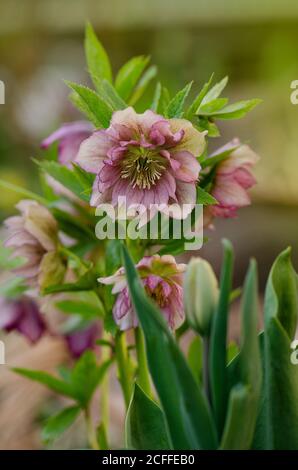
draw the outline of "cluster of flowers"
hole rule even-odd
[[[205,149],[205,132],[200,132],[187,119],[167,119],[150,110],[138,115],[131,106],[123,110],[114,112],[108,129],[95,130],[89,122],[75,122],[64,125],[41,143],[45,149],[58,140],[59,163],[71,167],[74,162],[87,172],[95,175],[90,206],[96,206],[102,202],[116,204],[119,196],[125,196],[128,204],[169,204],[174,203],[195,205],[197,185],[203,172],[197,158]],[[68,275],[66,265],[60,250],[61,244],[56,220],[48,209],[35,201],[24,200],[17,205],[20,215],[9,218],[5,223],[9,234],[5,245],[12,249],[14,256],[25,258],[25,264],[15,270],[16,274],[22,276],[31,288],[30,295],[16,301],[6,301],[6,308],[1,309],[0,326],[8,331],[16,329],[33,342],[37,341],[48,328],[34,298],[50,275],[58,283]],[[211,157],[230,149],[230,155],[217,165],[210,192],[218,202],[214,205],[206,206],[204,214],[205,226],[211,226],[214,217],[235,217],[238,208],[248,205],[250,201],[248,190],[255,182],[251,170],[257,160],[257,155],[247,146],[236,140],[214,153]],[[155,255],[144,257],[136,266],[147,294],[158,304],[172,330],[180,326],[184,319],[183,298],[183,275],[186,265],[177,263],[172,255]],[[98,279],[98,283],[113,285],[112,293],[117,296],[113,309],[114,320],[122,331],[137,326],[137,320],[129,295],[124,271],[121,267],[114,275]],[[87,329],[65,336],[74,355],[79,355],[88,347],[93,347],[98,331],[98,324],[91,324]],[[49,179],[54,191],[61,194],[66,189]]]

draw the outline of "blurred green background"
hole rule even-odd
[[[115,70],[134,54],[151,54],[152,62],[158,65],[161,80],[167,83],[172,93],[193,79],[198,88],[214,73],[217,80],[229,74],[230,80],[226,93],[232,100],[259,97],[265,101],[245,119],[221,124],[222,137],[213,141],[214,148],[237,135],[249,144],[262,156],[256,172],[259,184],[254,191],[254,205],[241,211],[237,220],[218,221],[215,231],[203,251],[218,267],[220,262],[220,245],[217,241],[224,235],[232,239],[238,252],[236,280],[241,282],[248,258],[254,254],[260,263],[261,279],[265,277],[276,254],[287,245],[293,245],[295,259],[298,260],[298,249],[296,241],[298,230],[298,162],[297,158],[298,136],[297,128],[298,108],[290,103],[290,83],[298,77],[297,45],[298,41],[298,1],[186,0],[96,0],[1,0],[0,45],[0,78],[6,84],[6,104],[0,106],[0,177],[35,189],[39,179],[30,158],[39,152],[39,141],[57,127],[61,121],[76,119],[77,114],[67,100],[68,91],[62,79],[87,82],[83,49],[83,32],[86,19],[91,21],[110,56]],[[2,216],[10,212],[17,196],[6,191],[0,199],[0,209]]]

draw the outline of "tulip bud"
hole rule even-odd
[[[186,317],[191,327],[202,336],[209,336],[210,332],[212,317],[217,304],[219,292],[217,279],[211,266],[209,263],[201,258],[192,258],[188,265],[185,276],[184,285],[184,302]]]

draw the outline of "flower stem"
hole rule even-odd
[[[145,393],[150,397],[152,397],[152,394],[147,360],[144,340],[144,336],[142,331],[138,326],[135,330],[135,339],[136,349],[138,364],[138,374],[137,372],[138,383]]]
[[[91,417],[90,411],[91,410],[87,409],[85,411],[85,419],[87,430],[88,441],[91,448],[95,450],[99,450],[99,448],[97,440],[95,431],[93,425]]]
[[[123,332],[119,332],[116,336],[115,341],[115,350],[118,369],[118,375],[119,379],[122,389],[126,408],[128,408],[131,396],[132,386],[131,374],[131,370],[129,356],[127,348],[126,337]]]
[[[101,385],[100,404],[101,420],[107,433],[108,433],[109,421],[109,371],[108,369],[102,381]],[[103,364],[109,357],[109,352],[107,346],[102,346],[101,359]],[[107,340],[109,339],[108,333],[104,333],[102,339]]]
[[[209,402],[211,402],[210,386],[209,377],[209,355],[210,343],[210,339],[207,335],[207,337],[203,337],[203,385],[206,396]]]

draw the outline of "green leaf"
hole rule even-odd
[[[92,188],[91,182],[91,178],[83,178],[83,170],[78,171],[78,167],[75,167],[72,169],[53,161],[40,161],[34,160],[39,166],[44,171],[55,179],[81,199],[86,202],[89,202]]]
[[[27,286],[23,284],[24,280],[21,278],[17,277],[13,277],[5,281],[0,284],[0,296],[2,296],[6,298],[10,298],[15,299],[19,298],[28,288]]]
[[[127,105],[117,92],[114,87],[111,83],[104,79],[100,79],[93,77],[93,80],[96,84],[97,91],[100,98],[107,102],[109,104],[113,111],[115,111],[120,109],[124,109],[128,106]]]
[[[45,295],[62,292],[70,292],[87,291],[94,290],[98,287],[97,276],[96,272],[91,268],[76,281],[71,283],[59,284],[53,285],[48,287],[43,290],[43,295]]]
[[[200,106],[203,99],[206,95],[211,85],[213,78],[213,74],[212,74],[208,82],[204,84],[203,88],[202,89],[197,96],[193,102],[190,106],[186,114],[188,119],[192,119],[192,118],[196,113]]]
[[[207,167],[211,167],[212,168],[216,165],[227,159],[233,151],[234,151],[240,146],[238,145],[235,146],[217,154],[212,156],[207,157],[206,159],[201,162],[201,166],[203,169]]]
[[[234,342],[232,340],[228,346],[227,355],[227,362],[230,363],[239,353],[239,348],[237,344]]]
[[[81,315],[84,319],[88,320],[100,317],[103,317],[104,313],[104,308],[101,302],[97,296],[97,301],[93,303],[87,301],[79,300],[62,300],[55,303],[56,307],[64,313],[74,315]]]
[[[220,110],[228,103],[228,99],[224,98],[217,98],[213,100],[203,105],[203,103],[198,109],[196,114],[201,115],[213,115]]]
[[[135,90],[129,101],[129,105],[133,105],[138,102],[138,101],[142,96],[145,92],[148,86],[153,79],[157,74],[157,67],[153,65],[152,66],[148,68],[140,79],[135,88]]]
[[[79,100],[77,96],[73,102],[74,103],[80,103],[80,110],[86,113],[89,118],[96,127],[102,127],[106,128],[109,126],[111,117],[113,111],[111,107],[108,103],[101,99],[97,93],[91,89],[85,86],[68,81],[64,81],[79,97]]]
[[[203,189],[199,186],[197,188],[197,202],[198,204],[207,205],[212,205],[217,204],[217,200],[209,193]]]
[[[190,344],[188,352],[188,362],[194,376],[198,381],[200,384],[202,380],[203,355],[202,339],[198,336],[194,338]]]
[[[108,442],[106,429],[104,423],[101,423],[98,427],[96,432],[98,445],[100,450],[109,450],[110,448]]]
[[[157,112],[159,105],[159,104],[161,97],[162,91],[162,87],[160,82],[159,81],[156,85],[152,102],[151,107],[150,107],[152,111]]]
[[[298,309],[296,275],[291,264],[290,249],[287,249],[279,255],[272,267],[266,287],[264,308],[265,316],[265,325],[263,347],[263,365],[264,377],[261,404],[254,442],[254,448],[261,449],[298,450],[298,403],[297,399],[298,393],[298,381],[297,366],[291,363],[290,359],[292,339],[297,325],[297,313]]]
[[[212,401],[219,437],[221,434],[224,426],[226,414],[228,398],[228,381],[226,368],[227,356],[227,327],[229,307],[229,301],[232,284],[233,258],[233,248],[229,241],[223,240],[224,252],[224,256],[221,276],[219,302],[213,320],[210,344],[210,377]]]
[[[166,117],[171,118],[180,118],[183,116],[184,112],[184,104],[192,86],[192,82],[188,84],[181,90],[175,95],[169,103],[166,110]]]
[[[254,416],[250,414],[251,410],[250,401],[250,390],[248,385],[239,384],[232,389],[229,402],[229,406],[227,415],[226,424],[220,448],[222,450],[248,450],[251,440],[251,428],[255,425]]]
[[[72,406],[64,409],[62,411],[48,419],[42,431],[42,438],[43,442],[48,443],[56,439],[68,429],[73,423],[77,417],[81,410],[79,406]]]
[[[215,449],[217,445],[215,430],[207,402],[194,377],[184,357],[167,326],[164,318],[154,304],[148,299],[140,282],[135,268],[126,249],[124,247],[124,263],[130,294],[142,328],[145,336],[147,356],[150,372],[158,394],[166,419],[172,446],[176,449]]]
[[[32,370],[21,368],[13,368],[12,370],[18,374],[44,385],[51,390],[57,393],[71,398],[75,398],[75,394],[71,385],[68,383],[56,378],[45,372],[36,370]]]
[[[28,199],[32,199],[40,203],[40,204],[47,205],[48,201],[46,199],[39,195],[19,186],[9,182],[0,179],[0,188],[7,190],[12,191]]]
[[[253,99],[251,100],[246,100],[235,103],[222,108],[221,110],[216,110],[210,113],[203,113],[206,115],[212,115],[213,119],[225,120],[232,119],[238,119],[244,116],[250,111],[255,108],[258,104],[263,101],[259,99]]]
[[[93,351],[87,350],[79,359],[75,365],[72,371],[71,376],[71,383],[77,400],[82,408],[86,408],[88,405],[96,388],[104,376],[113,361],[110,359],[106,361],[100,366],[97,365],[95,355]]]
[[[161,410],[156,403],[149,398],[136,383],[130,404],[127,413],[125,425],[125,436],[126,448],[136,450],[167,450],[171,448],[167,432],[165,418]]]
[[[105,79],[110,82],[112,81],[112,74],[110,62],[107,53],[98,39],[90,23],[88,23],[86,27],[85,38],[85,51],[88,68],[90,75],[101,79]]]
[[[121,67],[116,77],[115,83],[115,87],[120,96],[127,102],[131,96],[141,76],[149,61],[149,57],[142,56],[138,56],[131,59]]]
[[[221,447],[227,449],[249,449],[252,443],[258,411],[262,377],[261,363],[258,334],[258,300],[256,263],[252,259],[245,281],[242,300],[241,311],[241,347],[240,352],[235,361],[233,376],[232,386],[229,398],[227,418],[225,425]],[[235,426],[237,426],[238,432],[236,432]]]
[[[226,77],[212,87],[206,94],[204,97],[201,102],[201,106],[205,105],[205,104],[209,103],[219,97],[221,93],[226,86],[228,82],[228,77]]]

